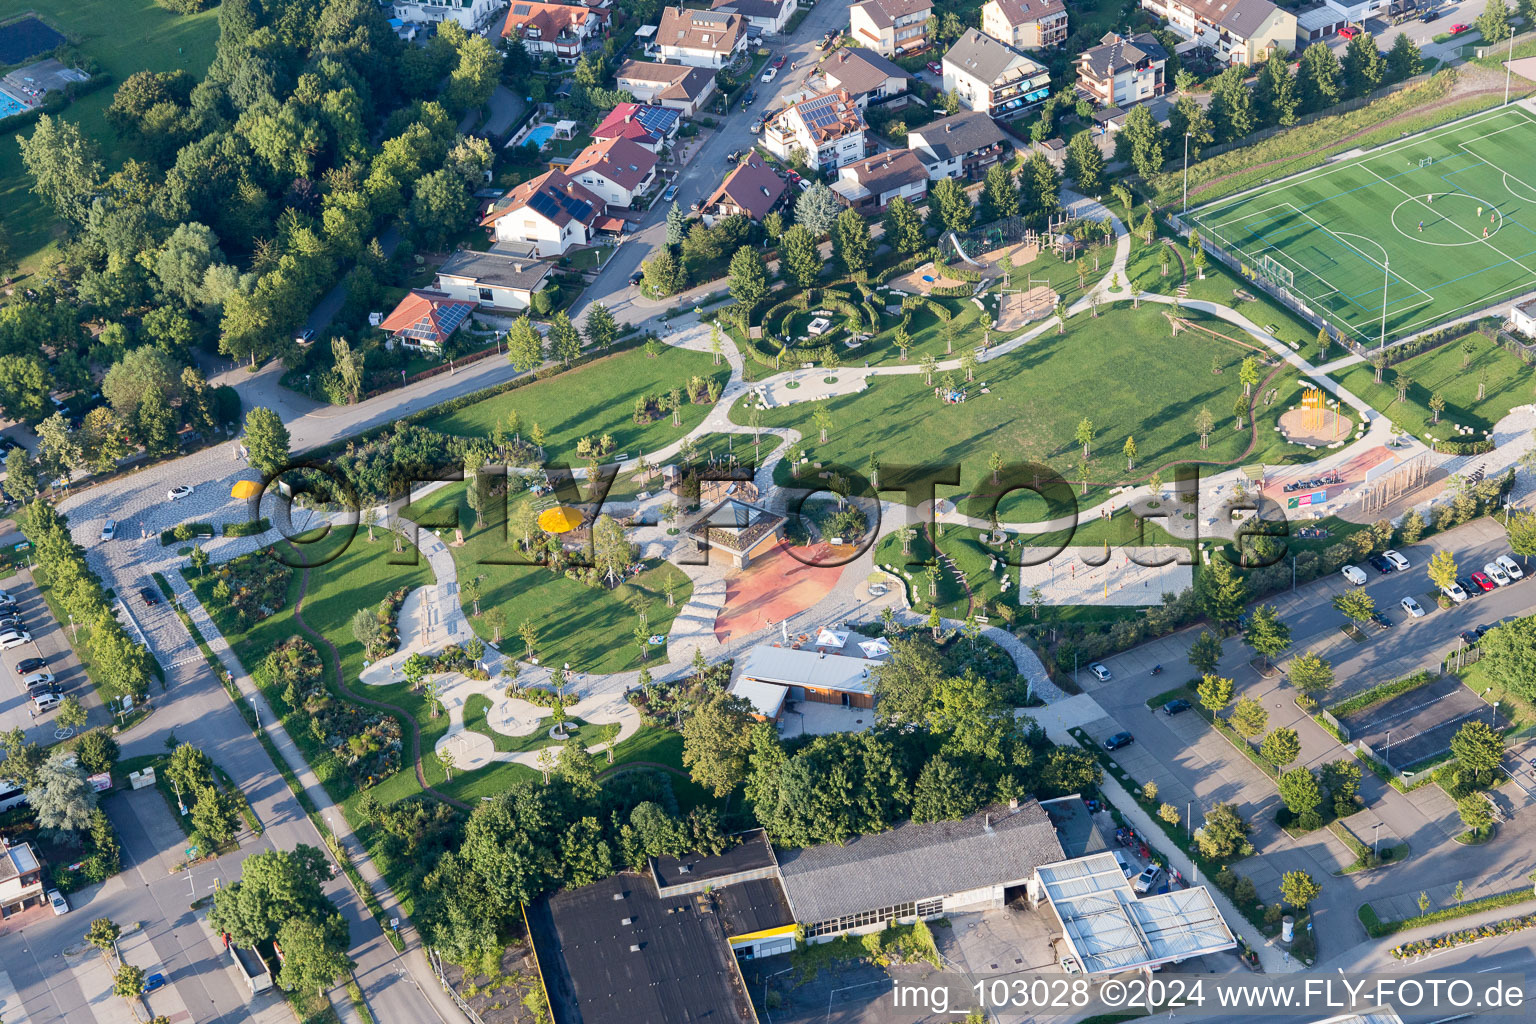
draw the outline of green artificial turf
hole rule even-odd
[[[1374,343],[1381,335],[1385,284],[1385,332],[1389,339],[1422,330],[1525,291],[1536,274],[1536,179],[1529,156],[1536,148],[1536,116],[1516,105],[1476,115],[1263,188],[1190,211],[1189,219],[1207,239],[1242,261],[1248,273],[1260,272],[1286,286],[1351,340]]]

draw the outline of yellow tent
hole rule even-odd
[[[232,488],[231,493],[234,498],[243,500],[254,498],[260,495],[263,489],[260,483],[253,481],[242,480],[236,482]]]
[[[559,534],[573,530],[580,526],[582,522],[582,516],[579,510],[562,506],[557,506],[545,510],[538,516],[538,524],[541,529],[550,534]]]

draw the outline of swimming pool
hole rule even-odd
[[[28,105],[17,100],[2,88],[0,88],[0,120],[30,109]]]
[[[524,144],[533,144],[542,149],[547,143],[554,133],[554,126],[550,124],[542,124],[533,128],[524,139]]]

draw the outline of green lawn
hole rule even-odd
[[[1528,290],[1532,273],[1530,236],[1536,225],[1536,179],[1528,170],[1528,155],[1536,144],[1536,116],[1518,106],[1508,106],[1467,118],[1272,185],[1192,210],[1188,217],[1206,239],[1296,293],[1340,331],[1355,340],[1374,342],[1382,328],[1384,265],[1390,264],[1385,300],[1387,337],[1401,337]]]
[[[1355,364],[1333,375],[1338,382],[1392,420],[1398,427],[1427,441],[1431,437],[1443,440],[1457,436],[1454,425],[1472,426],[1478,433],[1465,439],[1478,439],[1512,408],[1531,399],[1532,371],[1518,356],[1503,349],[1475,331],[1463,339],[1453,341],[1389,367],[1383,374],[1383,384],[1374,383],[1375,369],[1367,363]],[[1396,375],[1404,374],[1413,381],[1404,402],[1397,401]],[[1428,403],[1437,391],[1446,403],[1438,424],[1431,423],[1434,417]],[[1474,346],[1470,356],[1462,350],[1465,341]],[[1480,383],[1487,385],[1483,399],[1477,398]]]
[[[43,11],[45,19],[61,30],[113,78],[109,84],[68,107],[61,117],[79,123],[84,133],[99,142],[108,171],[117,169],[125,155],[103,117],[118,85],[135,71],[185,69],[200,77],[211,61],[218,32],[218,8],[191,16],[174,15],[151,0],[79,0],[63,4],[40,4],[33,0],[0,0],[0,22],[31,11]],[[57,240],[59,226],[52,214],[30,190],[30,177],[24,172],[16,139],[18,134],[31,135],[31,125],[0,136],[0,219],[10,236],[13,252],[26,270],[39,270],[45,251]]]
[[[674,388],[685,388],[689,378],[714,376],[724,387],[730,372],[724,363],[715,367],[712,355],[663,345],[654,360],[639,348],[606,357],[529,385],[507,391],[468,406],[424,420],[424,426],[451,434],[470,437],[485,437],[514,410],[520,418],[522,436],[528,437],[535,423],[545,432],[545,451],[550,460],[576,462],[575,446],[579,437],[607,434],[613,438],[616,453],[627,453],[636,458],[678,440],[705,419],[711,405],[684,403],[680,426],[674,426],[670,414],[646,424],[637,424],[633,417],[636,400],[646,396],[664,396]]]
[[[546,719],[530,732],[514,736],[497,729],[488,723],[487,716],[492,704],[489,698],[481,694],[474,694],[466,699],[463,710],[465,728],[491,738],[496,752],[515,752],[534,751],[546,746],[559,745],[547,734],[553,723]],[[578,738],[588,747],[598,745],[602,740],[602,727],[585,723],[574,718],[566,721],[566,736]]]
[[[833,423],[827,443],[819,443],[810,402],[763,411],[763,425],[796,427],[805,437],[811,462],[864,468],[873,454],[886,463],[959,464],[961,492],[985,495],[991,487],[988,460],[994,450],[1011,462],[1040,461],[1074,482],[1080,479],[1075,431],[1080,420],[1088,418],[1096,429],[1087,479],[1095,485],[1143,481],[1160,466],[1171,481],[1171,465],[1179,461],[1222,465],[1240,461],[1273,463],[1304,451],[1281,441],[1272,428],[1285,399],[1259,408],[1258,441],[1250,452],[1251,432],[1236,430],[1231,410],[1240,390],[1236,369],[1250,349],[1191,330],[1172,340],[1160,308],[1108,305],[1097,320],[1083,313],[1071,319],[1064,335],[1049,332],[1009,355],[983,365],[963,404],[941,404],[920,375],[873,378],[867,390],[828,401]],[[1194,424],[1200,408],[1209,408],[1216,425],[1203,451]],[[1135,469],[1128,472],[1121,450],[1127,436],[1135,437],[1138,453]],[[747,411],[739,405],[731,411],[734,421],[743,423]],[[1216,329],[1239,335],[1235,328],[1213,321]],[[781,483],[790,482],[788,465],[781,465]]]
[[[646,611],[650,634],[665,634],[692,591],[687,575],[669,563],[660,562],[612,590],[591,587],[542,566],[493,564],[513,555],[514,545],[507,540],[503,523],[489,521],[478,527],[466,501],[464,485],[454,485],[437,490],[404,510],[407,518],[437,516],[455,509],[467,539],[463,547],[452,548],[461,581],[482,575],[481,612],[500,607],[506,621],[502,649],[521,658],[523,651],[516,632],[523,621],[532,621],[540,637],[538,652],[543,663],[569,663],[579,672],[609,673],[639,667],[641,663],[632,633],[639,624],[639,611]],[[493,640],[493,630],[484,615],[474,618],[471,605],[465,602],[471,625],[485,640]],[[668,608],[662,585],[670,578],[674,584],[675,605]],[[663,664],[664,648],[651,646],[650,665]]]

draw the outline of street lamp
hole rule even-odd
[[[1509,101],[1510,85],[1512,70],[1511,66],[1513,58],[1513,48],[1515,33],[1510,29],[1509,47],[1508,54],[1505,64],[1506,66],[1506,83],[1504,101],[1504,105],[1508,105]]]
[[[1386,740],[1384,756],[1389,770],[1390,772],[1390,752],[1391,730],[1388,730],[1386,736]]]
[[[1383,822],[1378,822],[1373,825],[1373,860],[1379,860],[1379,830],[1382,826]]]
[[[1385,336],[1385,321],[1387,310],[1387,298],[1390,275],[1390,258],[1384,254],[1384,278],[1379,350],[1384,352]]]
[[[1183,197],[1181,213],[1187,212],[1187,187],[1188,165],[1188,144],[1191,134],[1187,130],[1184,134],[1183,182]]]

